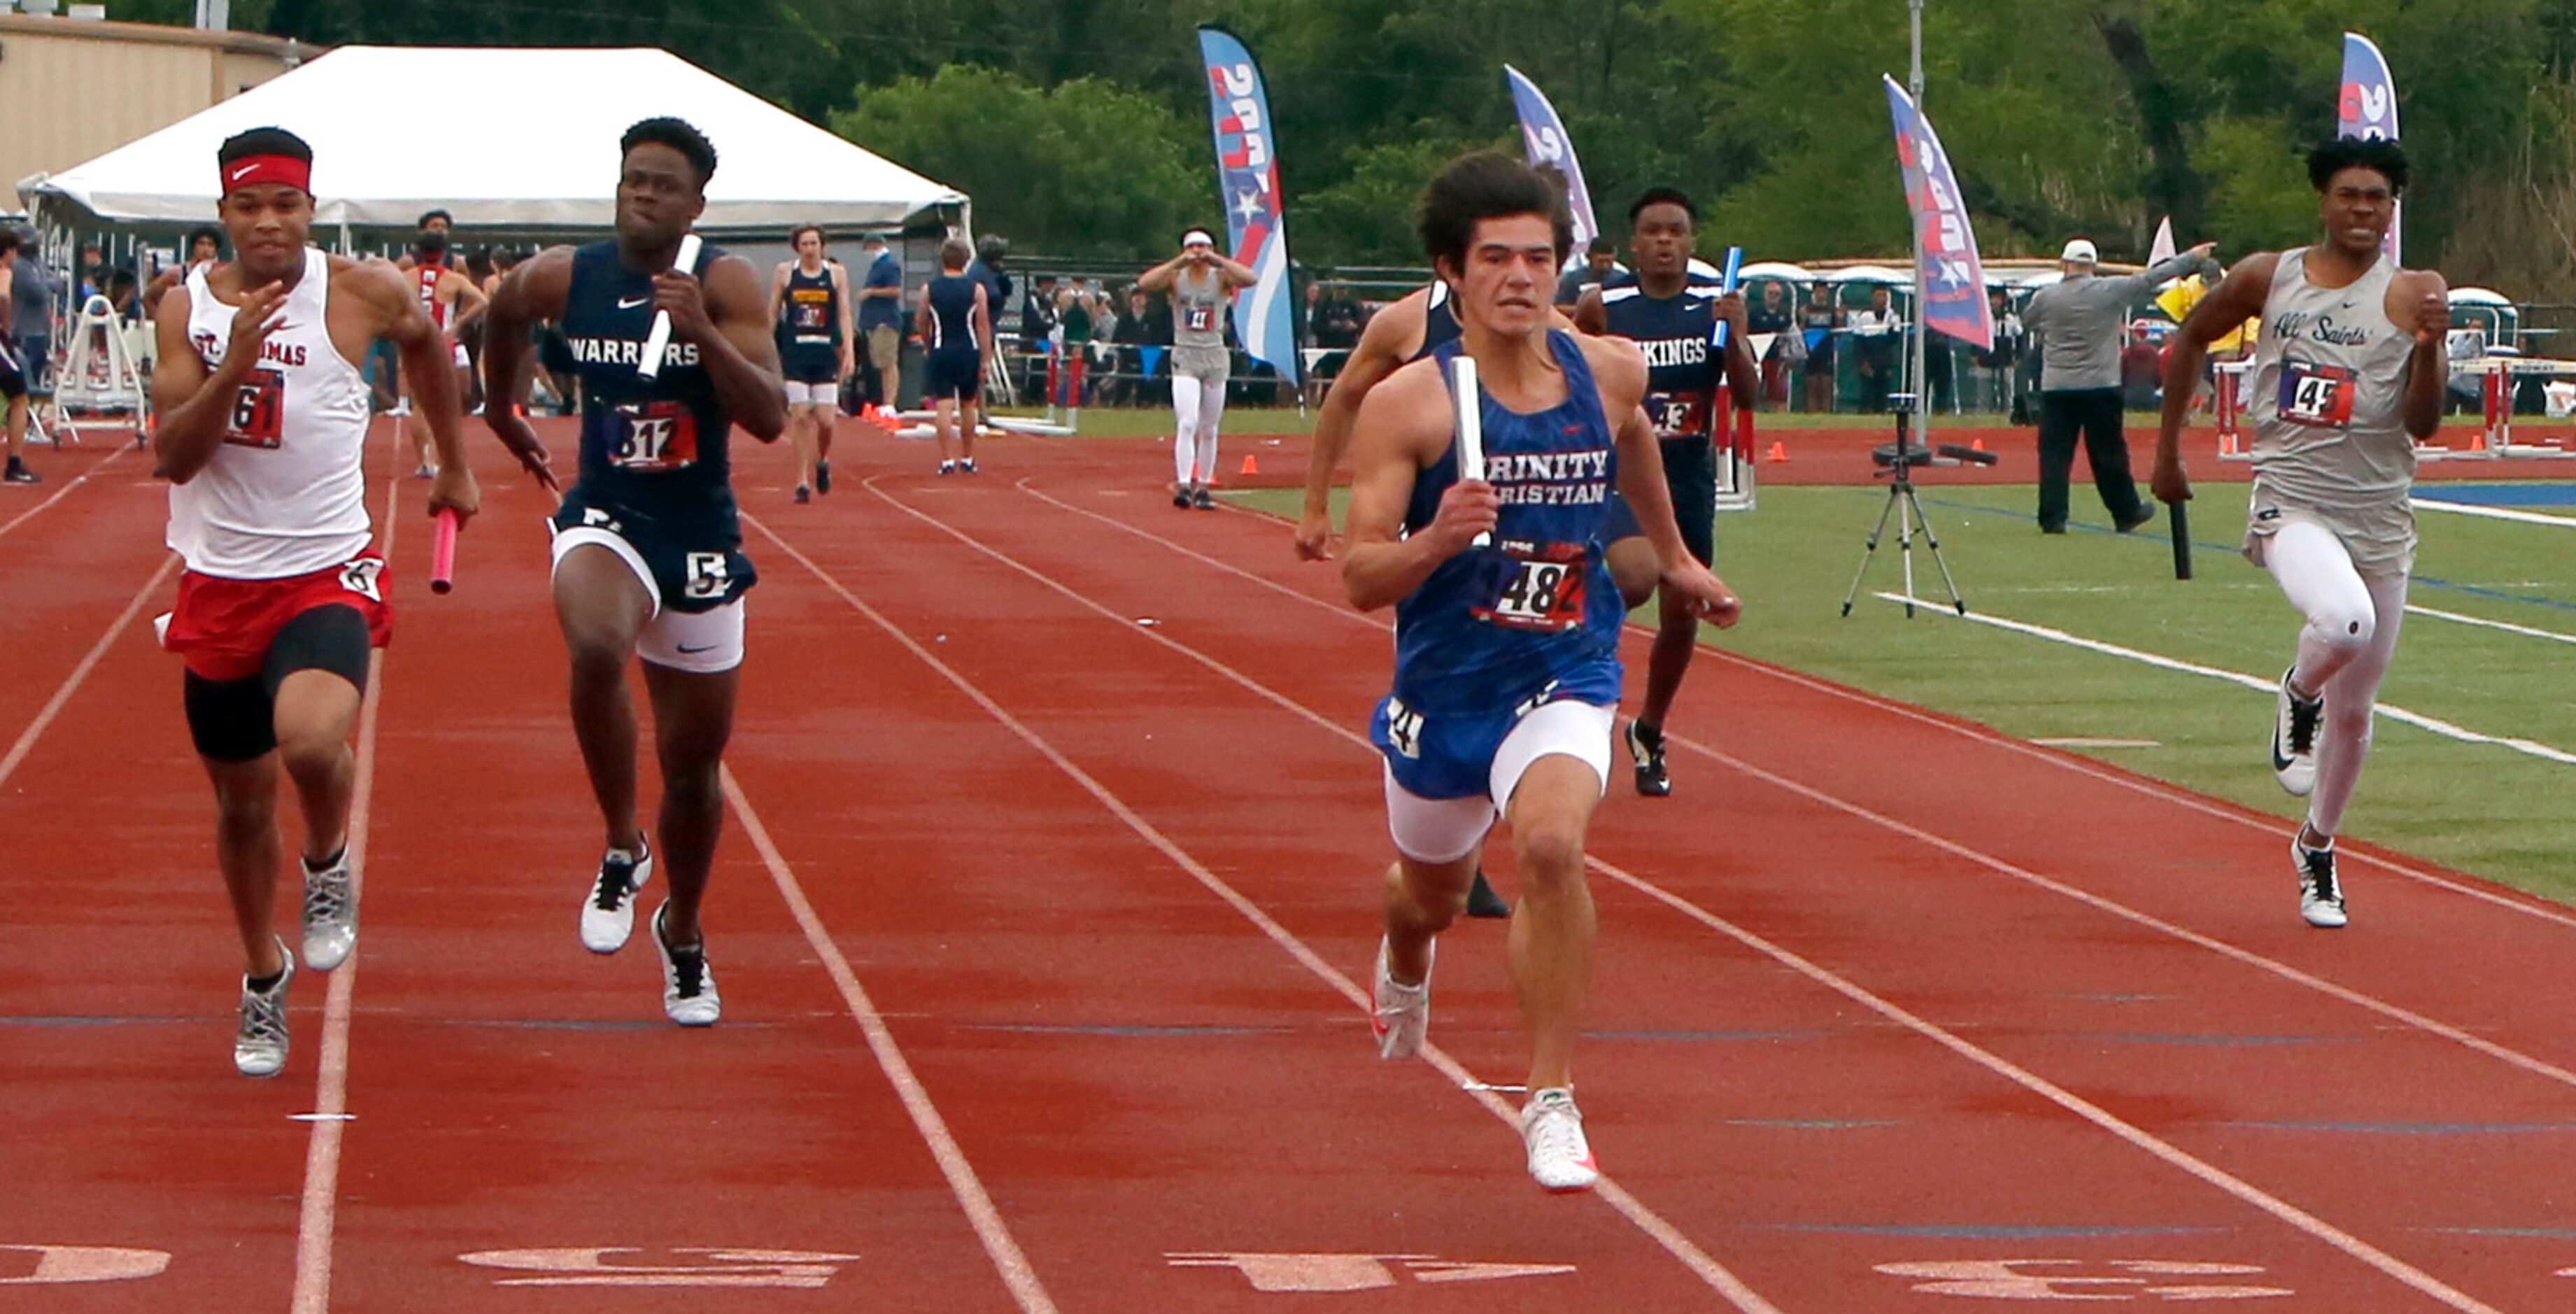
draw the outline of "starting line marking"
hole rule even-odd
[[[2054,628],[1973,611],[1962,617],[1945,607],[1914,599],[1912,603],[1929,613],[2016,632],[2164,669],[2227,681],[2269,694],[2276,693],[2279,681],[2182,660],[2085,637]],[[2412,711],[2383,701],[2376,704],[2377,715],[2463,742],[2492,744],[2563,765],[2576,765],[2576,754],[2536,741],[2475,731],[2445,720]],[[1904,604],[1910,601],[1902,594],[1880,591],[1873,596],[1892,603]]]
[[[1257,1292],[1347,1292],[1400,1286],[1399,1272],[1419,1283],[1438,1284],[1571,1274],[1577,1266],[1557,1263],[1486,1263],[1449,1260],[1417,1254],[1215,1252],[1170,1252],[1164,1257],[1173,1268],[1233,1268],[1240,1272]]]
[[[2406,605],[2406,611],[2462,624],[2504,631],[2526,636],[2576,645],[2576,635],[2499,621],[2423,606],[2411,602]]]
[[[540,1275],[496,1279],[495,1285],[507,1287],[660,1287],[821,1289],[846,1265],[861,1258],[854,1254],[718,1247],[676,1247],[662,1253],[687,1258],[690,1262],[659,1264],[611,1261],[613,1256],[638,1256],[649,1252],[634,1247],[571,1247],[547,1249],[518,1249],[472,1252],[460,1255],[459,1261],[471,1265]]]
[[[0,1277],[0,1285],[49,1285],[146,1279],[161,1275],[173,1258],[169,1252],[121,1247],[0,1244],[0,1256],[33,1256],[33,1267],[24,1274]]]
[[[2417,509],[2428,510],[2563,528],[2576,528],[2576,518],[2549,515],[2505,508],[2474,505],[2445,501],[2430,497],[2419,497],[2412,500]]]
[[[2031,739],[2031,743],[2043,746],[2066,748],[2152,748],[2161,746],[2161,741],[2149,739],[2076,737],[2042,737]]]
[[[1913,1284],[1911,1290],[1928,1294],[1986,1299],[2082,1301],[2192,1301],[2281,1297],[2296,1294],[2289,1288],[2230,1282],[2174,1282],[2167,1279],[2200,1277],[2245,1278],[2265,1272],[2261,1266],[2203,1261],[2139,1260],[2009,1259],[1892,1263],[1876,1265],[1874,1271],[1894,1277],[1931,1279]],[[2080,1271],[2022,1272],[2042,1268]]]

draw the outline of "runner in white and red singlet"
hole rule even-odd
[[[489,300],[480,285],[455,269],[445,229],[427,229],[417,238],[408,275],[426,313],[447,341],[460,399],[470,395],[472,387],[472,361],[460,339],[465,328],[485,312]],[[432,458],[429,437],[422,428],[413,428],[410,433],[416,463],[415,476],[431,478],[439,468]],[[404,391],[406,414],[412,407],[412,390],[407,387]]]
[[[357,933],[347,835],[355,766],[349,743],[373,649],[390,634],[384,558],[374,549],[361,463],[370,409],[360,363],[379,337],[398,345],[420,390],[421,416],[444,459],[427,506],[471,517],[480,494],[459,450],[459,404],[443,338],[393,265],[333,257],[306,244],[314,213],[311,148],[291,132],[260,127],[222,144],[220,216],[237,256],[232,264],[197,268],[162,301],[154,389],[156,471],[172,482],[167,542],[186,564],[163,644],[184,657],[186,718],[217,795],[217,854],[247,956],[233,1060],[244,1076],[275,1076],[287,1058],[286,999],[295,959],[271,927],[281,844],[275,811],[280,766],[293,783],[305,820],[304,952],[308,966],[329,971],[349,954]]]

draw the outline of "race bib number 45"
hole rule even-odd
[[[1556,632],[1578,627],[1584,620],[1588,556],[1582,544],[1504,543],[1509,571],[1501,576],[1496,594],[1486,603],[1471,609],[1476,619],[1509,628]]]
[[[2357,382],[2352,370],[2285,358],[2281,365],[2278,416],[2284,421],[2314,427],[2344,428],[2350,424]]]
[[[617,405],[609,457],[620,468],[643,471],[671,471],[694,465],[698,455],[695,416],[683,403],[668,400]]]

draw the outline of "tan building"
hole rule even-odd
[[[319,48],[263,35],[64,17],[0,14],[0,143],[0,208],[17,209],[13,185],[40,172],[57,172],[82,163],[257,86],[321,52]]]

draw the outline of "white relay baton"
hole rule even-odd
[[[672,327],[670,314],[666,309],[657,311],[648,334],[638,366],[639,375],[649,379],[657,377],[671,337]],[[681,239],[673,269],[693,274],[701,246],[701,238],[692,231]]]
[[[1455,417],[1455,438],[1459,479],[1482,481],[1486,478],[1481,421],[1481,393],[1475,360],[1462,351],[1454,357],[1451,366],[1453,408]],[[1476,536],[1472,544],[1477,547],[1491,546],[1491,532],[1483,532]]]

